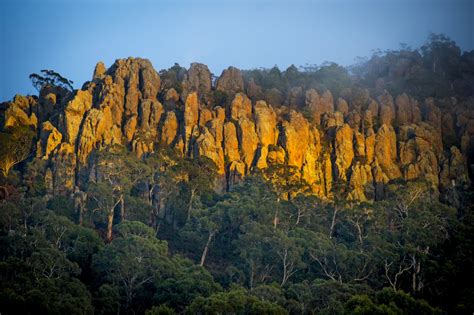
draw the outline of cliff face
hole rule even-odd
[[[101,63],[97,64],[92,81],[85,83],[82,89],[69,94],[60,89],[41,91],[39,98],[17,96],[13,101],[5,104],[3,126],[30,125],[37,129],[36,157],[48,161],[47,179],[54,192],[66,194],[82,188],[89,177],[93,152],[114,144],[121,144],[134,151],[138,157],[165,147],[172,147],[183,156],[205,156],[214,161],[226,189],[255,169],[265,170],[274,165],[287,165],[293,167],[312,193],[323,198],[331,198],[334,183],[346,183],[349,199],[368,200],[383,198],[385,184],[396,179],[424,179],[430,182],[435,190],[443,191],[453,186],[469,185],[468,166],[474,146],[474,112],[466,101],[460,102],[453,98],[446,100],[417,100],[405,94],[393,96],[385,93],[374,99],[369,97],[362,105],[342,98],[334,100],[330,90],[320,93],[314,89],[292,88],[284,106],[276,106],[262,99],[262,89],[252,81],[245,83],[241,71],[232,67],[224,71],[213,87],[211,74],[206,66],[194,63],[180,81],[180,93],[174,88],[161,86],[161,79],[148,60],[131,58],[117,61],[108,69]],[[217,91],[227,93],[229,98],[226,106],[216,106],[210,93]],[[451,145],[447,139],[455,139],[458,146]]]

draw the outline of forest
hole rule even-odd
[[[354,197],[355,168],[345,167],[338,148],[338,127],[319,127],[321,151],[314,163],[323,165],[327,155],[332,180],[324,179],[325,194],[319,192],[320,181],[308,182],[298,165],[292,163],[286,120],[297,112],[310,122],[314,117],[304,92],[312,88],[322,96],[328,89],[334,98],[347,101],[350,111],[360,111],[383,93],[398,95],[405,93],[422,103],[427,98],[435,99],[441,111],[450,111],[452,98],[472,112],[474,89],[474,51],[464,52],[447,36],[433,34],[421,48],[415,49],[402,45],[399,50],[379,52],[347,68],[331,63],[299,67],[242,70],[242,85],[215,77],[207,91],[202,80],[190,89],[191,76],[187,70],[177,64],[158,73],[161,87],[153,93],[167,111],[175,113],[182,139],[175,135],[169,142],[163,141],[165,118],[158,119],[160,135],[137,133],[127,140],[128,122],[122,126],[122,142],[107,141],[106,135],[89,147],[81,140],[99,136],[97,132],[85,133],[88,121],[85,117],[74,138],[70,136],[70,107],[77,94],[70,81],[50,69],[30,77],[39,95],[25,99],[25,107],[51,108],[36,115],[42,128],[22,122],[32,119],[9,110],[23,99],[2,103],[0,111],[0,314],[406,314],[471,314],[474,310],[474,222],[472,176],[473,148],[457,128],[454,133],[442,131],[440,150],[453,170],[454,152],[460,148],[467,164],[445,182],[440,179],[435,182],[425,173],[411,177],[409,172],[373,184],[360,198]],[[245,91],[252,104],[262,100],[271,105],[282,119],[278,141],[268,145],[268,161],[280,151],[287,151],[284,162],[257,167],[257,156],[238,177],[228,167],[230,154],[223,155],[223,172],[213,158],[201,153],[200,138],[186,128],[188,101],[182,97],[196,91],[200,105],[210,109],[223,108],[227,115],[233,115],[234,95]],[[111,104],[118,101],[106,94],[108,76],[118,86],[118,66],[102,71],[97,66],[92,82],[85,83],[81,91],[92,91],[91,104]],[[125,99],[124,118],[129,110],[127,103],[134,97],[127,78],[121,100]],[[137,86],[144,101],[148,79],[140,72]],[[394,116],[392,124],[398,138],[404,131],[401,116]],[[369,165],[368,157],[355,154],[348,164]],[[381,114],[373,121],[373,129],[383,129],[385,117]],[[428,151],[438,152],[438,145],[426,135]],[[392,159],[403,166],[402,145],[398,142],[398,155]],[[241,130],[238,147],[244,160],[243,134]],[[439,170],[434,171],[441,179],[444,159],[439,158]],[[72,150],[60,148],[62,142],[71,140]],[[49,144],[55,136],[60,144],[51,150]],[[188,148],[186,138],[194,139],[195,147]],[[142,145],[152,137],[153,147]],[[344,113],[344,121],[350,124],[349,114]],[[77,157],[72,165],[67,154]],[[51,99],[54,94],[54,106],[47,107]],[[422,113],[428,122],[431,112]],[[138,118],[146,111],[138,108]],[[149,122],[141,130],[153,128]]]

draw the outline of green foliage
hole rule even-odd
[[[166,242],[159,241],[154,236],[153,230],[141,223],[130,222],[123,222],[118,227],[119,232],[122,236],[116,238],[101,251],[94,256],[92,263],[93,268],[96,272],[101,282],[105,282],[118,287],[124,302],[124,307],[128,311],[138,306],[134,303],[134,299],[138,292],[148,285],[159,279],[161,275],[170,267],[170,263],[167,257],[167,246]],[[151,301],[151,295],[146,298]]]
[[[186,68],[182,67],[177,63],[175,63],[172,67],[167,70],[163,70],[159,73],[161,80],[162,87],[164,90],[167,89],[173,88],[179,93],[183,92],[182,91],[181,81],[182,81],[186,72]]]
[[[160,305],[159,307],[155,306],[145,312],[145,315],[171,315],[176,314],[174,310],[171,308],[165,305]]]
[[[73,200],[64,196],[55,196],[48,200],[47,206],[49,210],[50,209],[58,215],[64,216],[68,218],[72,221],[76,221],[77,219],[77,215],[74,208]]]
[[[110,315],[118,313],[120,308],[120,295],[119,288],[116,286],[108,284],[102,284],[97,291],[94,300],[94,309],[97,314],[106,315],[110,314]]]
[[[385,287],[384,289],[376,293],[374,298],[372,298],[367,295],[354,295],[345,305],[345,313],[350,314],[409,314],[413,315],[418,314],[442,314],[441,310],[431,307],[425,300],[418,300],[407,294],[401,291],[394,291]]]
[[[213,278],[209,272],[203,268],[195,265],[189,260],[178,257],[174,257],[172,260],[172,266],[174,267],[167,270],[167,278],[157,283],[156,292],[153,298],[156,304],[166,304],[177,310],[181,311],[194,300],[199,297],[206,297],[221,290],[220,286],[214,282]]]
[[[73,81],[69,80],[53,70],[40,70],[41,74],[33,73],[29,75],[29,77],[34,87],[40,92],[45,86],[54,87],[60,87],[64,89],[69,91],[73,91]]]
[[[211,98],[211,102],[214,107],[216,106],[220,106],[224,108],[229,108],[231,100],[231,96],[224,92],[219,90],[216,90],[212,91],[210,96]]]
[[[3,132],[0,132],[0,169],[4,178],[7,178],[10,171],[13,167],[28,158],[32,150],[32,146],[35,135],[34,131],[27,126],[17,126],[15,127],[11,127]]]
[[[328,63],[322,65],[313,75],[314,79],[313,79],[317,87],[322,90],[329,89],[332,93],[334,97],[338,97],[343,89],[351,85],[350,79],[347,71],[344,67],[340,66],[335,63]]]
[[[382,54],[375,54],[367,61],[360,63],[351,69],[352,72],[358,74],[361,79],[360,83],[377,92],[383,92],[376,85],[384,82],[381,88],[386,89],[394,96],[405,92],[419,98],[433,97],[464,96],[473,95],[472,80],[472,68],[473,64],[469,53],[461,54],[461,50],[454,41],[442,34],[430,34],[425,44],[418,50],[413,50],[409,47],[403,46],[398,50],[387,51]]]
[[[186,314],[262,314],[273,315],[288,314],[283,308],[276,304],[268,301],[260,300],[256,297],[247,293],[244,289],[236,289],[228,292],[224,292],[213,295],[206,299],[202,298],[197,298],[186,310]]]
[[[0,281],[3,285],[0,295],[2,313],[9,314],[25,313],[46,314],[81,314],[93,312],[90,295],[84,283],[77,278],[81,274],[81,264],[89,265],[90,261],[85,263],[82,257],[88,256],[86,248],[93,248],[94,238],[81,238],[74,230],[81,229],[63,217],[57,217],[52,213],[39,210],[33,215],[37,217],[26,223],[26,228],[23,233],[10,233],[6,235],[2,233],[0,240],[3,245],[0,254]]]

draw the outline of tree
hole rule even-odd
[[[186,314],[251,314],[255,315],[259,314],[278,315],[287,314],[287,312],[280,306],[274,303],[267,301],[263,301],[252,295],[247,293],[244,289],[235,289],[228,292],[217,293],[207,298],[198,297],[193,302],[186,310]]]
[[[106,230],[106,240],[110,242],[112,239],[114,217],[115,213],[115,209],[123,199],[122,199],[121,195],[117,195],[116,191],[107,183],[90,183],[89,185],[87,194],[88,198],[88,207],[95,221],[99,223],[103,222],[103,214],[105,214]]]
[[[149,156],[145,159],[145,163],[142,182],[147,186],[147,200],[148,204],[151,208],[149,215],[149,225],[158,231],[160,222],[157,221],[165,217],[166,200],[172,195],[176,188],[175,180],[173,177],[174,174],[172,170],[177,158],[173,153],[163,150],[161,150]]]
[[[427,42],[420,49],[423,54],[425,62],[433,73],[438,73],[452,80],[456,75],[459,70],[460,59],[461,57],[461,49],[456,44],[456,43],[444,34],[437,34],[431,33],[428,38]]]
[[[208,192],[212,191],[216,174],[216,167],[213,161],[205,157],[201,157],[196,159],[184,159],[179,161],[173,168],[175,178],[181,179],[180,181],[182,185],[184,185],[188,193],[187,209],[186,214],[187,221],[190,220],[193,210],[193,203],[196,197]]]
[[[2,245],[0,251],[0,281],[2,285],[0,292],[0,302],[2,313],[9,314],[21,313],[26,314],[83,314],[92,312],[90,295],[85,286],[77,277],[81,271],[78,264],[70,260],[66,252],[56,246],[56,242],[51,242],[49,234],[42,231],[43,227],[36,223],[34,219],[26,233],[13,233],[9,235],[0,234],[0,241]],[[47,226],[51,230],[55,230],[55,226]],[[46,213],[36,214],[39,218]]]
[[[207,297],[222,290],[221,287],[214,280],[210,273],[205,269],[196,265],[190,260],[177,256],[172,258],[170,268],[166,272],[166,276],[156,282],[156,292],[153,298],[154,304],[165,304],[173,308],[179,312],[181,312],[198,297]]]
[[[276,194],[278,206],[274,210],[274,215],[273,222],[274,228],[277,228],[280,218],[280,199],[288,200],[300,193],[308,192],[309,186],[301,177],[296,167],[284,165],[273,165],[273,166],[266,168],[263,173],[263,177],[270,182]]]
[[[67,90],[71,92],[73,91],[73,81],[69,80],[53,70],[41,70],[40,73],[42,74],[33,73],[28,76],[32,82],[33,86],[40,92],[43,88],[47,86],[54,87],[60,87]]]
[[[389,212],[387,225],[389,228],[386,234],[389,253],[382,254],[388,259],[384,262],[387,280],[393,288],[397,289],[399,277],[409,272],[411,276],[409,288],[414,292],[420,292],[426,285],[425,279],[426,275],[424,266],[434,259],[431,250],[449,238],[449,227],[455,219],[455,210],[437,201],[430,195],[429,184],[424,182],[408,182],[403,185],[392,184],[388,187],[389,205]]]
[[[165,305],[161,305],[159,306],[155,306],[150,309],[146,311],[145,310],[145,315],[172,315],[176,314],[174,310],[171,308]]]
[[[126,217],[125,206],[125,195],[129,194],[131,189],[141,180],[143,180],[149,174],[150,170],[146,165],[140,163],[134,155],[128,152],[122,147],[117,145],[106,149],[98,153],[95,166],[98,174],[94,181],[90,181],[87,193],[89,206],[93,213],[101,214],[106,212],[106,238],[109,242],[112,238],[113,226],[115,214],[115,209],[119,207],[119,221],[123,221]]]
[[[441,314],[442,312],[438,309],[431,306],[424,300],[418,300],[406,293],[401,291],[396,291],[386,288],[373,295],[354,295],[345,305],[345,314],[407,314],[411,315],[420,314]]]
[[[113,284],[119,287],[124,294],[125,305],[124,306],[127,311],[131,311],[133,304],[133,300],[137,293],[141,289],[147,284],[153,283],[167,268],[170,268],[169,260],[167,256],[167,243],[156,239],[153,230],[142,223],[125,221],[117,226],[118,233],[120,237],[116,238],[101,251],[94,256],[92,264],[94,269],[97,273],[100,281]]]
[[[32,145],[35,134],[29,127],[24,126],[10,127],[4,132],[0,132],[0,169],[4,177],[7,178],[10,171],[13,167],[28,158],[31,153]]]
[[[251,288],[258,283],[266,283],[272,280],[279,281],[281,287],[285,286],[300,268],[304,267],[302,260],[303,249],[300,245],[299,239],[292,234],[278,229],[273,229],[269,226],[256,223],[250,223],[242,228],[244,232],[236,243],[240,257],[246,261],[249,274],[249,287]]]

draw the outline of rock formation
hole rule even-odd
[[[86,181],[87,169],[93,167],[91,157],[95,151],[114,145],[122,145],[134,151],[138,157],[166,147],[176,150],[179,154],[190,157],[206,156],[216,164],[219,176],[225,180],[228,189],[251,171],[277,165],[293,167],[312,193],[322,198],[332,198],[334,181],[347,183],[349,199],[368,200],[383,198],[384,187],[390,180],[405,180],[424,179],[441,190],[454,186],[470,185],[468,164],[473,162],[474,140],[474,114],[467,103],[454,100],[444,100],[449,106],[440,107],[441,101],[433,99],[417,100],[406,94],[393,96],[386,92],[373,98],[366,95],[359,101],[349,101],[340,96],[335,102],[331,92],[293,87],[283,99],[279,90],[271,89],[264,90],[251,79],[246,82],[240,70],[230,67],[224,71],[213,87],[209,69],[205,65],[193,63],[180,83],[181,88],[162,88],[160,76],[147,59],[118,59],[108,70],[102,62],[97,64],[91,81],[85,84],[82,89],[69,93],[49,88],[41,92],[39,98],[16,96],[12,102],[2,104],[2,127],[29,126],[37,131],[36,157],[48,162],[46,185],[61,194],[70,193]],[[215,90],[224,92],[230,96],[227,104],[213,104],[208,94]]]

